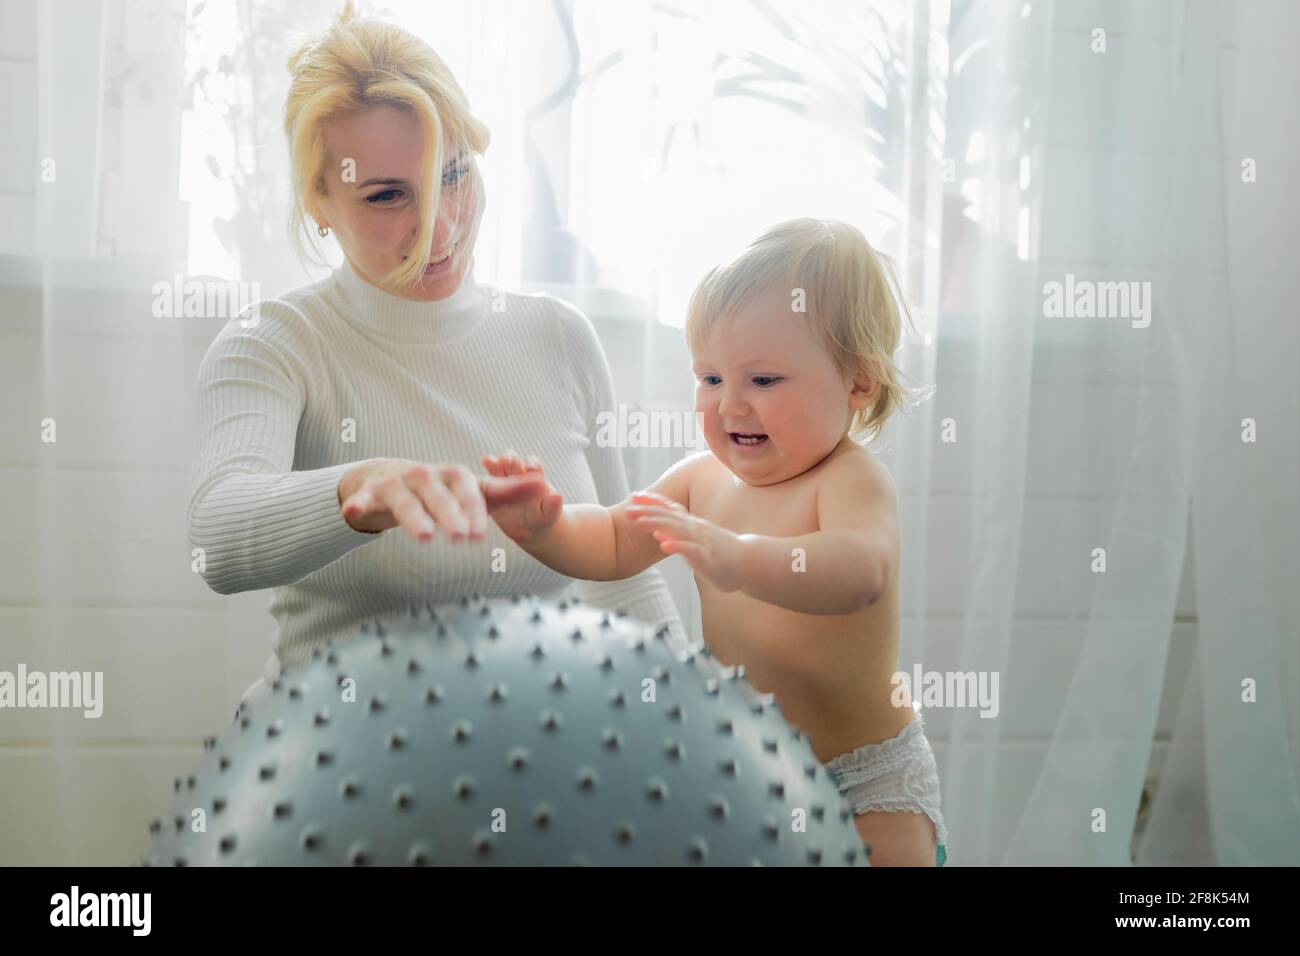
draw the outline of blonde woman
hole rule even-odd
[[[616,504],[629,494],[620,452],[594,442],[597,415],[615,404],[610,369],[589,319],[561,301],[482,287],[472,278],[474,245],[485,199],[476,161],[490,140],[443,61],[423,41],[392,25],[358,18],[349,2],[332,26],[292,54],[285,121],[293,173],[293,237],[311,229],[338,242],[347,261],[324,280],[258,304],[255,314],[230,321],[209,347],[198,374],[198,428],[188,526],[191,548],[201,548],[203,579],[219,594],[273,588],[274,652],[244,699],[263,692],[282,666],[303,661],[330,639],[354,635],[366,619],[470,595],[557,594],[574,582],[530,557],[500,532],[488,514],[535,498],[536,476],[476,474],[483,448],[508,449],[547,462],[546,479],[570,501]],[[629,581],[574,584],[574,592],[594,606],[621,610],[668,631],[673,644],[684,647],[685,634],[662,577],[654,569]]]

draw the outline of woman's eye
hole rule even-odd
[[[373,203],[390,201],[384,198],[399,195],[402,191],[394,189],[389,189],[367,197],[367,202]]]

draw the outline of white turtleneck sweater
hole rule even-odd
[[[662,576],[654,568],[624,582],[574,582],[533,559],[490,522],[484,541],[415,540],[398,527],[376,535],[354,531],[341,517],[336,488],[345,472],[362,460],[395,457],[436,464],[461,463],[481,475],[480,455],[512,450],[541,459],[549,481],[570,501],[614,505],[629,493],[620,451],[594,442],[598,412],[615,409],[611,373],[593,326],[579,310],[549,296],[515,294],[477,284],[469,274],[451,297],[430,303],[402,299],[367,283],[346,263],[321,281],[259,304],[257,316],[231,319],[209,347],[198,370],[198,428],[188,520],[189,547],[203,549],[203,579],[222,595],[272,587],[270,610],[279,627],[261,680],[271,680],[282,666],[305,661],[313,649],[337,637],[351,637],[367,619],[477,593],[492,597],[524,592],[556,597],[569,586],[587,603],[669,627],[675,646],[685,647],[686,637]],[[505,571],[494,571],[494,548],[504,552]]]

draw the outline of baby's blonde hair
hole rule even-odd
[[[875,439],[892,412],[908,405],[912,391],[899,383],[904,376],[892,361],[901,333],[900,308],[911,324],[911,315],[900,289],[896,300],[889,283],[898,290],[898,282],[890,261],[871,247],[860,231],[845,222],[803,218],[777,224],[755,241],[736,260],[711,270],[698,284],[689,302],[685,331],[691,352],[699,352],[715,325],[727,321],[754,296],[775,290],[790,297],[792,312],[797,314],[798,290],[802,290],[804,311],[841,373],[854,377],[864,375],[879,382],[879,389],[869,407],[855,411],[848,432],[851,439],[865,445]]]
[[[330,28],[302,44],[287,60],[292,80],[285,104],[284,128],[289,142],[294,194],[290,214],[290,237],[301,254],[303,235],[315,245],[308,232],[307,217],[317,218],[316,199],[326,193],[326,164],[340,159],[327,156],[324,127],[332,119],[358,114],[385,105],[408,111],[420,121],[425,143],[416,198],[420,216],[418,234],[411,249],[429,249],[441,200],[444,135],[459,148],[479,155],[488,147],[490,132],[469,110],[467,98],[444,62],[424,41],[397,26],[375,20],[358,18],[352,0],[348,0]],[[406,261],[378,280],[385,286],[408,286],[422,275],[426,265],[425,255],[409,255]],[[455,186],[482,206],[482,186],[471,156],[469,173]],[[472,249],[474,236],[469,233],[454,240]],[[478,216],[467,229],[476,231]]]

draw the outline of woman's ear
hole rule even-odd
[[[319,194],[314,194],[305,198],[304,205],[305,211],[310,220],[315,222],[319,228],[330,228],[329,218],[324,207],[323,201],[325,197]]]

